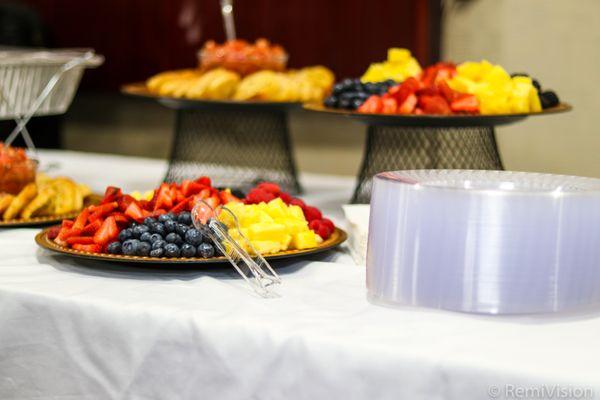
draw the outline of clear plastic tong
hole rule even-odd
[[[234,213],[226,207],[220,206],[215,209],[203,200],[198,200],[192,211],[192,219],[195,227],[208,235],[220,252],[224,254],[237,271],[256,293],[265,298],[280,297],[273,289],[273,286],[281,283],[281,279],[271,266],[253,246],[240,230],[238,220]],[[222,212],[228,213],[233,221],[241,242],[251,251],[251,255],[235,240],[229,235],[227,227],[217,219]]]

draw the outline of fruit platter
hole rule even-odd
[[[288,55],[281,46],[274,45],[265,39],[258,39],[254,44],[243,40],[232,40],[219,44],[209,40],[199,52],[199,66],[194,68],[162,72],[149,78],[146,82],[126,85],[121,89],[125,94],[163,99],[165,104],[171,106],[177,105],[181,107],[203,104],[244,104],[317,102],[322,101],[330,91],[335,78],[330,70],[322,66],[307,67],[297,70],[286,70]]]
[[[50,177],[42,173],[37,173],[37,162],[27,156],[24,149],[7,146],[0,143],[0,227],[29,226],[48,224],[58,222],[65,218],[76,216],[85,206],[90,205],[99,200],[86,185],[77,183],[66,177]]]
[[[386,61],[372,64],[360,78],[342,80],[334,85],[330,95],[321,103],[306,104],[305,108],[315,111],[354,116],[372,124],[392,124],[396,121],[401,124],[422,124],[450,126],[475,125],[483,126],[511,123],[533,115],[541,115],[567,111],[572,108],[562,102],[554,91],[543,88],[539,81],[525,73],[508,73],[502,66],[493,64],[485,60],[478,62],[467,61],[457,65],[449,62],[440,62],[423,69],[407,49],[391,48]]]
[[[218,221],[234,240],[250,253],[254,250],[267,259],[299,256],[319,252],[333,248],[345,241],[346,233],[338,228],[317,209],[281,190],[277,184],[266,182],[260,183],[241,198],[234,196],[229,189],[218,189],[213,187],[209,178],[204,176],[194,180],[185,180],[180,183],[164,183],[154,190],[144,193],[124,194],[121,189],[109,186],[99,204],[84,208],[75,218],[63,220],[61,225],[47,228],[36,236],[36,242],[42,247],[61,254],[92,259],[132,263],[161,264],[183,264],[188,265],[227,262],[227,258],[221,253],[204,226],[199,227],[193,222],[192,212],[194,205],[201,201],[212,208],[225,207],[231,212],[219,214]],[[243,236],[251,245],[245,246],[243,241],[237,241]]]

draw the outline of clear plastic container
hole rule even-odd
[[[367,287],[370,300],[379,303],[428,307],[475,313],[505,314],[551,312],[600,304],[600,179],[533,173],[489,171],[418,170],[381,173],[375,176],[371,206],[367,263]]]

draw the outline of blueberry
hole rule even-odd
[[[137,251],[140,241],[136,239],[129,239],[122,244],[122,253],[125,255],[135,255]]]
[[[352,100],[346,99],[340,99],[339,104],[339,108],[346,109],[350,109],[351,101]]]
[[[324,101],[324,103],[325,107],[332,108],[336,108],[338,104],[338,98],[335,96],[334,95],[327,97]]]
[[[162,248],[158,248],[150,251],[149,256],[152,257],[162,257],[164,254],[164,249]]]
[[[354,81],[348,77],[341,82],[341,84],[345,91],[346,90],[350,90],[352,89],[354,85]]]
[[[152,249],[163,249],[167,244],[168,243],[164,240],[160,239],[152,243]]]
[[[196,254],[196,247],[191,245],[192,244],[184,243],[181,247],[181,256],[188,258],[194,257]]]
[[[357,109],[366,101],[363,99],[359,98],[355,98],[351,103],[351,109]]]
[[[163,240],[163,236],[157,233],[154,233],[150,235],[150,243],[155,243],[156,241]]]
[[[145,225],[136,225],[132,230],[133,237],[139,239],[141,235],[145,232],[149,232],[149,227]]]
[[[197,255],[200,257],[206,258],[210,258],[214,256],[215,252],[215,251],[214,247],[210,244],[207,243],[203,243],[198,246],[197,251]]]
[[[172,218],[170,214],[161,214],[158,218],[158,222],[164,223],[165,222],[168,220],[172,220]]]
[[[370,94],[378,94],[379,92],[379,88],[376,83],[369,82],[364,85],[365,92],[369,93]]]
[[[150,232],[145,232],[140,235],[139,240],[145,242],[151,242],[151,236],[152,236]]]
[[[180,223],[181,224],[178,224],[175,230],[176,233],[183,237],[184,237],[187,231],[188,230],[190,229],[189,226],[185,225]]]
[[[107,250],[109,254],[121,254],[121,243],[117,241],[111,243],[107,246]]]
[[[560,103],[560,101],[557,95],[554,91],[545,91],[541,93],[540,98],[541,104],[544,109],[556,106]]]
[[[194,246],[197,246],[201,244],[203,240],[203,236],[201,232],[197,229],[191,228],[186,232],[185,237],[185,241],[190,244]]]
[[[166,233],[174,232],[176,230],[177,224],[174,220],[168,220],[164,222],[164,226],[163,224]]]
[[[166,256],[172,258],[179,257],[180,253],[180,249],[177,245],[173,243],[170,243],[166,245],[164,249]]]
[[[143,220],[144,224],[150,227],[152,224],[156,223],[156,219],[151,217],[148,217]]]
[[[179,214],[177,219],[180,224],[188,225],[188,226],[192,224],[192,220],[191,213],[186,211],[184,211]]]
[[[167,232],[165,227],[164,224],[157,222],[158,223],[154,223],[151,227],[151,231],[154,233],[156,233],[162,236],[164,236]]]
[[[340,95],[340,102],[344,100],[351,100],[358,96],[359,96],[359,92],[355,91],[349,91]]]
[[[336,95],[341,94],[344,90],[344,85],[340,82],[339,82],[335,84],[332,89],[332,94]]]
[[[136,254],[139,256],[148,256],[151,250],[151,246],[150,243],[146,242],[140,242],[137,249]]]
[[[166,242],[175,244],[180,245],[184,242],[183,241],[180,235],[176,233],[172,232],[173,233],[169,233],[165,238]]]
[[[128,228],[127,229],[123,229],[119,234],[118,237],[119,241],[124,242],[127,240],[132,238],[133,236],[132,229]]]
[[[396,85],[396,81],[392,79],[389,79],[383,82],[389,87],[394,86]]]

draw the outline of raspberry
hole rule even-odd
[[[321,218],[321,223],[329,227],[332,232],[335,230],[335,226],[333,222],[330,219],[324,218],[322,220]]]
[[[267,182],[263,182],[258,185],[257,188],[276,195],[280,193],[281,193],[281,188],[275,183]]]
[[[281,192],[279,195],[283,202],[289,205],[292,199],[291,195],[290,194],[285,192]]]
[[[250,191],[246,197],[246,204],[257,204],[263,202],[268,202],[274,199],[275,195],[271,193],[265,191],[261,189],[255,188]]]
[[[294,205],[298,206],[304,210],[304,209],[306,206],[306,205],[301,199],[297,198],[292,198],[289,203],[290,205]]]
[[[320,210],[315,207],[309,206],[305,206],[304,210],[303,208],[305,219],[310,222],[316,219],[320,220],[321,218],[322,220],[322,214]]]

